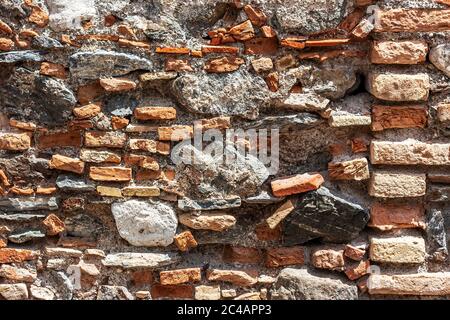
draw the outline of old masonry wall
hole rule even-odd
[[[450,215],[450,0],[285,0],[225,1],[189,0],[0,0],[0,299],[317,299],[450,298],[450,270],[447,250]],[[279,171],[269,171],[258,157],[238,155],[238,161],[223,163],[185,143],[195,132],[279,128]],[[194,154],[198,162],[176,163],[170,153],[175,149]],[[243,136],[235,142],[244,149],[259,145]],[[276,145],[276,135],[268,143]]]

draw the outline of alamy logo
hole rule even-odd
[[[367,19],[375,28],[379,27],[380,19],[379,20],[379,15],[380,9],[378,5],[371,5],[367,7],[366,13],[369,15]]]
[[[202,126],[200,122],[194,122],[194,132],[192,138],[189,137],[183,140],[172,149],[171,158],[174,164],[201,164],[207,161],[213,161],[218,165],[229,165],[241,161],[245,161],[252,157],[258,159],[267,169],[270,175],[274,175],[278,172],[279,166],[279,129],[226,129],[225,132],[217,129],[213,129],[203,130]],[[176,130],[172,133],[172,136],[180,136],[181,133]],[[193,152],[193,149],[189,146],[193,146],[197,151]]]

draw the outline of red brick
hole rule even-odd
[[[372,131],[380,131],[385,129],[398,128],[425,128],[427,124],[428,116],[427,106],[386,106],[376,105],[372,107]]]
[[[0,263],[20,263],[24,261],[33,260],[37,259],[39,254],[35,251],[27,250],[23,249],[3,248],[1,249],[0,250]]]
[[[303,265],[305,261],[305,257],[304,248],[300,246],[296,246],[292,247],[276,248],[267,249],[266,256],[266,267],[271,268],[276,268],[284,266],[293,265]]]
[[[77,130],[62,132],[58,132],[44,133],[40,134],[37,139],[38,148],[43,149],[57,147],[81,147],[82,142],[82,138],[81,131]]]
[[[262,259],[262,255],[259,249],[255,248],[246,247],[230,246],[224,246],[223,259],[226,262],[231,263],[254,264],[260,263]]]
[[[371,207],[371,216],[368,225],[383,231],[394,229],[415,228],[420,228],[425,229],[426,225],[425,218],[425,209],[421,204],[415,203],[404,204],[402,203],[389,203],[375,202]]]
[[[194,286],[190,285],[170,285],[166,286],[157,284],[151,286],[151,295],[153,299],[164,298],[190,299],[194,299]]]
[[[288,177],[280,178],[272,181],[271,184],[273,194],[278,197],[281,197],[294,194],[301,193],[317,189],[324,181],[323,177],[318,173],[306,173],[304,174],[300,174]]]

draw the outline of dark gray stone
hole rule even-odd
[[[86,182],[84,178],[78,176],[72,175],[68,175],[64,174],[58,176],[56,182],[57,187],[60,189],[67,192],[73,191],[78,192],[88,192],[95,191],[95,184],[91,182]]]
[[[44,210],[57,210],[58,206],[57,199],[54,197],[45,198],[41,197],[22,197],[20,198],[9,198],[0,200],[0,210],[7,212],[27,211]]]
[[[4,109],[9,117],[13,117],[36,122],[37,121],[42,124],[53,125],[62,124],[70,118],[73,108],[77,101],[73,93],[65,84],[62,80],[39,75],[22,68],[18,68],[13,73],[0,88],[0,104]]]
[[[194,200],[188,198],[178,199],[178,208],[184,211],[201,210],[217,210],[233,208],[240,207],[241,203],[241,197],[231,197],[233,198],[221,199]]]
[[[86,214],[80,214],[75,216],[66,218],[64,222],[66,230],[67,236],[93,239],[102,231],[103,227],[102,223],[96,219],[96,218]]]
[[[44,56],[46,53],[45,51],[29,50],[25,50],[23,51],[12,51],[4,53],[0,53],[0,63],[2,63],[13,64],[13,63],[29,61],[40,62],[44,60]]]
[[[26,231],[21,231],[13,233],[8,236],[8,240],[14,243],[20,244],[37,239],[43,238],[45,237],[45,233],[43,233],[39,230],[28,230]]]
[[[104,111],[113,115],[123,117],[132,115],[134,110],[139,104],[139,103],[135,98],[128,95],[113,95],[105,104]]]
[[[32,46],[38,49],[58,49],[63,48],[63,45],[57,40],[47,36],[39,35],[41,36],[34,37],[32,41]]]
[[[0,221],[5,221],[22,222],[36,220],[40,219],[41,220],[43,219],[47,216],[43,214],[25,214],[27,213],[20,214],[12,214],[0,213]]]
[[[427,200],[431,202],[450,202],[450,186],[438,185],[431,185],[427,193]]]
[[[153,68],[152,62],[149,60],[135,55],[110,51],[98,50],[96,51],[80,52],[73,54],[70,58],[70,71],[73,77],[87,79],[97,79],[101,77],[111,77],[124,75],[136,70],[152,70]]]
[[[370,216],[368,210],[357,204],[348,201],[339,196],[332,193],[326,187],[322,187],[317,190],[308,192],[298,197],[295,210],[288,215],[283,222],[282,226],[283,234],[283,242],[287,245],[301,244],[314,239],[320,239],[327,242],[345,242],[357,237],[360,232],[365,228]]]
[[[269,192],[265,191],[262,191],[262,192],[255,196],[250,197],[243,199],[243,202],[250,204],[268,204],[277,203],[282,201],[286,198],[282,197],[276,197],[272,196]]]
[[[448,255],[446,230],[445,227],[444,218],[441,210],[432,209],[428,212],[427,219],[427,227],[426,229],[427,237],[428,253],[433,260],[442,262],[445,261]]]

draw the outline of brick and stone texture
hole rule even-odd
[[[450,272],[448,254],[450,211],[450,6],[449,0],[379,1],[352,0],[242,1],[10,0],[0,1],[0,299],[54,300],[165,299],[361,299],[396,298],[445,299],[450,297]],[[210,154],[212,133],[201,144],[188,143],[197,134],[212,132],[225,135],[231,129],[278,129],[279,140],[272,135],[266,145],[279,146],[277,170],[269,172],[265,160],[248,154],[253,148],[261,148],[265,142],[236,135],[239,161],[224,164]],[[183,150],[201,161],[182,164],[172,155]],[[79,270],[81,288],[67,285],[71,270]],[[380,7],[375,22],[366,8],[374,4]]]

